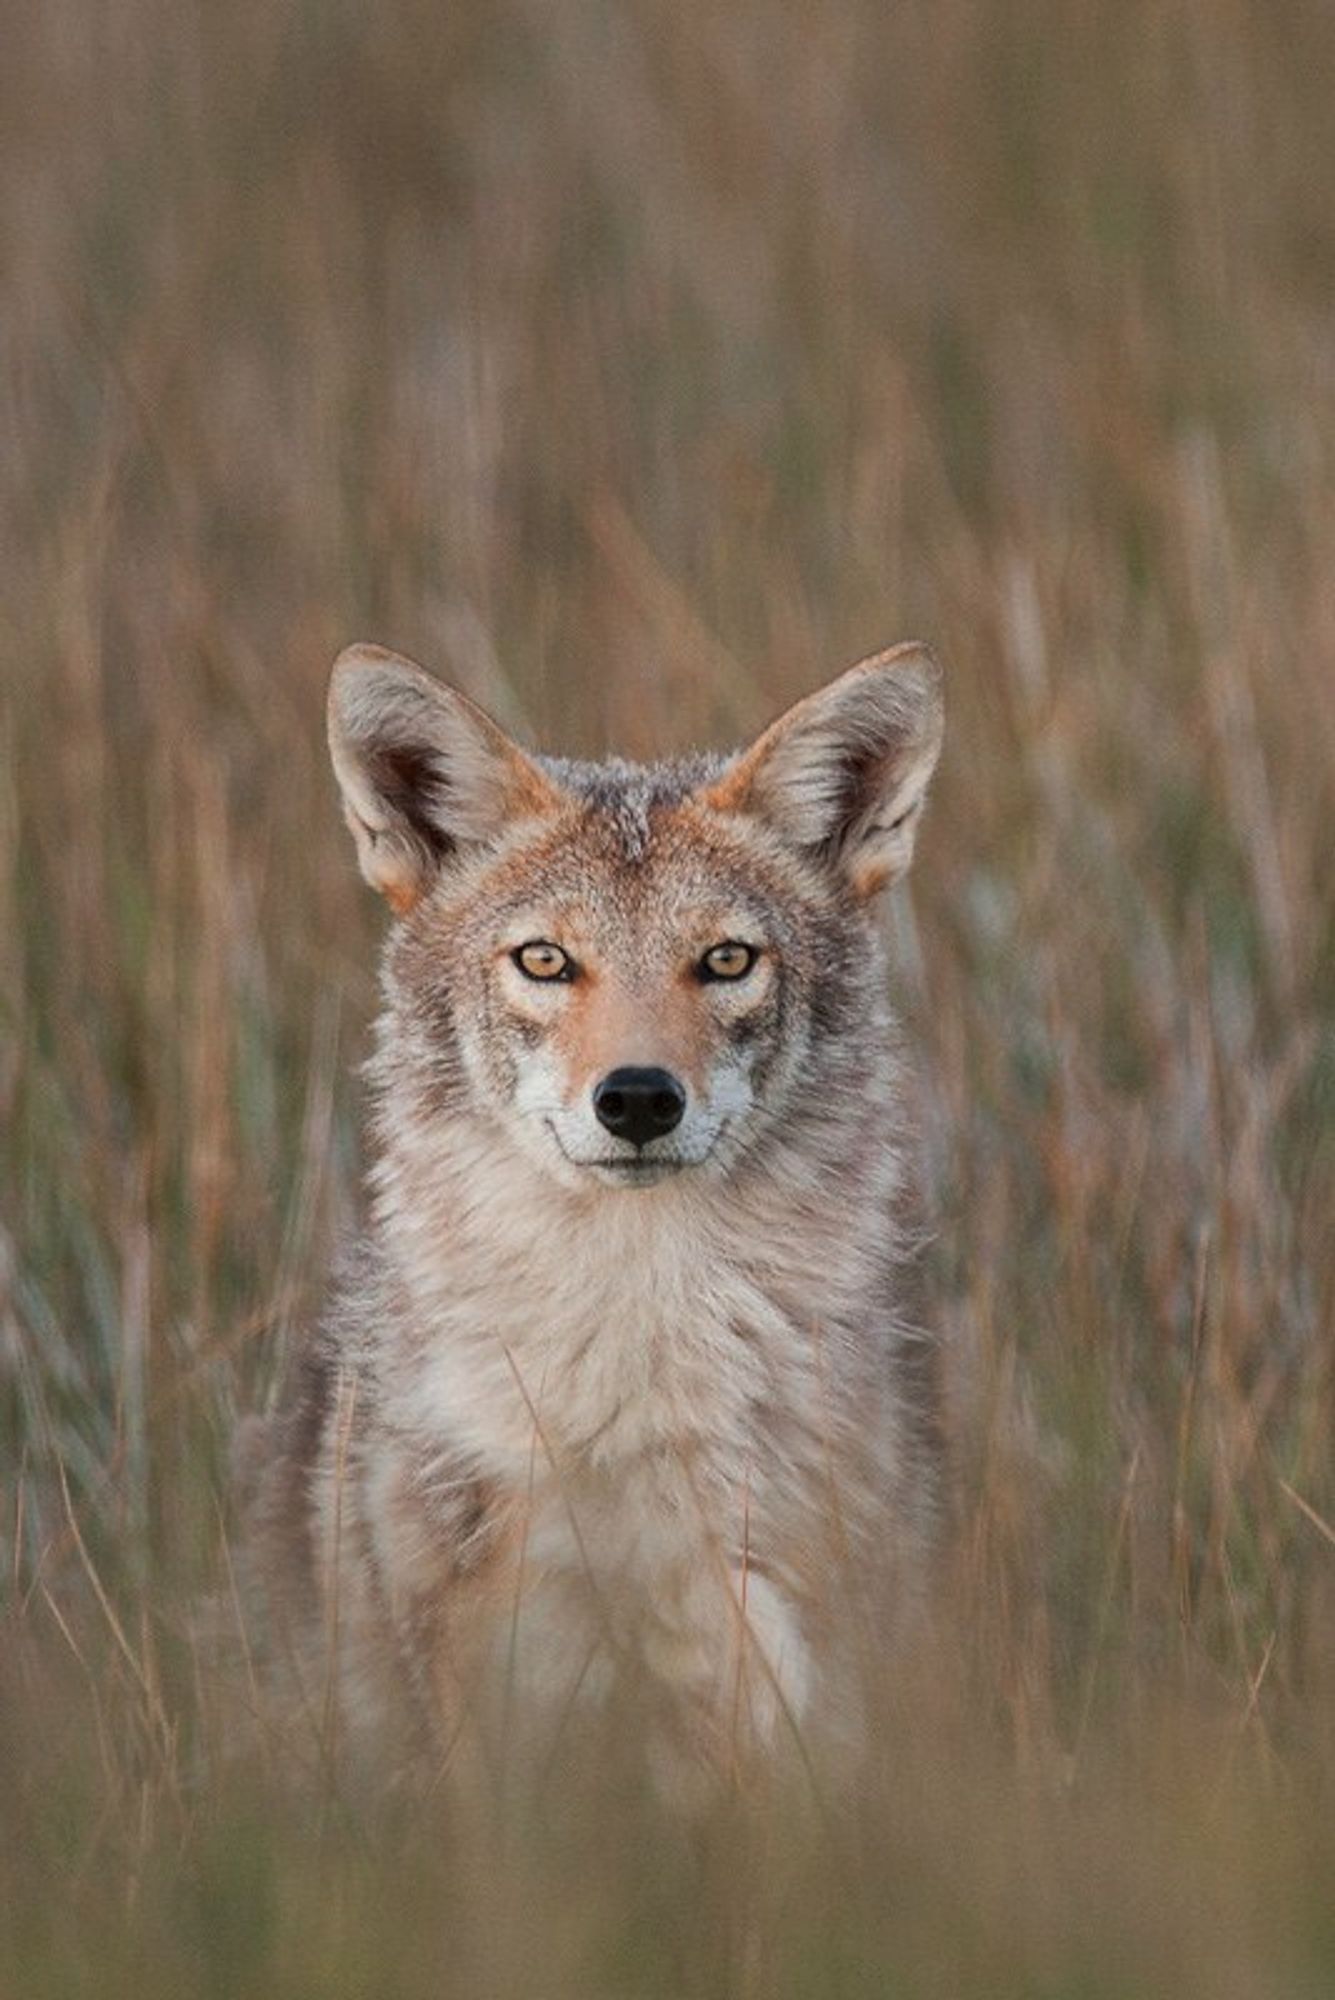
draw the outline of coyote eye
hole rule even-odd
[[[724,941],[710,948],[699,961],[697,973],[702,981],[735,981],[745,977],[753,968],[759,956],[757,949],[747,944],[735,941]]]
[[[537,940],[523,944],[512,951],[510,955],[513,962],[524,975],[533,981],[571,981],[576,971],[575,962],[561,947],[547,941]]]

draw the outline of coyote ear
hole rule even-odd
[[[858,895],[869,896],[901,875],[909,865],[926,790],[939,754],[943,729],[941,671],[929,648],[911,641],[862,662],[782,714],[703,796],[718,810],[753,813],[799,849],[836,865]]]
[[[413,907],[444,862],[461,849],[495,839],[508,821],[550,813],[560,800],[557,788],[477,706],[406,659],[376,646],[358,644],[341,652],[332,671],[328,708],[329,748],[363,875],[401,915]]]

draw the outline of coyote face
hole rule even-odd
[[[686,1170],[723,1171],[753,1134],[756,1109],[780,1090],[781,1021],[791,1044],[796,995],[792,929],[759,886],[741,895],[721,840],[711,846],[708,829],[691,829],[684,813],[669,868],[653,860],[629,884],[617,853],[556,852],[541,872],[545,893],[495,908],[482,964],[482,1002],[465,1043],[465,1061],[476,1060],[475,1085],[502,1107],[517,1141],[569,1184],[591,1177],[606,1186],[644,1190]]]
[[[306,1346],[289,1412],[247,1432],[254,1548],[307,1714],[330,1710],[319,1689],[337,1687],[336,1714],[362,1735],[407,1703],[448,1755],[515,1675],[554,1714],[626,1677],[647,1691],[646,1736],[666,1761],[722,1764],[820,1705],[845,1726],[854,1610],[877,1658],[886,1644],[875,1607],[903,1604],[927,1539],[937,1482],[930,1343],[904,1301],[909,1181],[900,1078],[872,897],[907,867],[942,731],[938,670],[924,649],[908,645],[865,662],[781,716],[748,750],[645,767],[529,756],[468,700],[389,652],[358,646],[335,664],[329,714],[332,756],[364,874],[392,906],[375,1057],[371,1214],[319,1336]]]
[[[564,1183],[646,1191],[684,1173],[727,1174],[783,1112],[814,1034],[839,1013],[838,993],[866,976],[857,959],[874,957],[858,906],[906,865],[940,730],[935,670],[919,648],[902,648],[852,671],[838,691],[803,704],[735,764],[707,756],[649,770],[527,758],[466,700],[395,657],[363,646],[340,659],[331,694],[332,749],[364,871],[406,922],[402,985],[446,1015],[467,1100],[493,1113],[527,1155]],[[829,865],[836,864],[843,898],[831,903]]]

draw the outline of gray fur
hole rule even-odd
[[[542,756],[535,760],[562,788],[581,800],[612,829],[626,860],[635,864],[645,858],[654,813],[674,808],[725,770],[729,759],[723,753],[700,753],[646,765],[619,758],[596,762]]]

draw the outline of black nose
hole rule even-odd
[[[621,1067],[606,1075],[593,1091],[593,1106],[600,1123],[611,1133],[641,1147],[673,1130],[679,1124],[686,1106],[686,1092],[676,1078],[662,1068]]]

